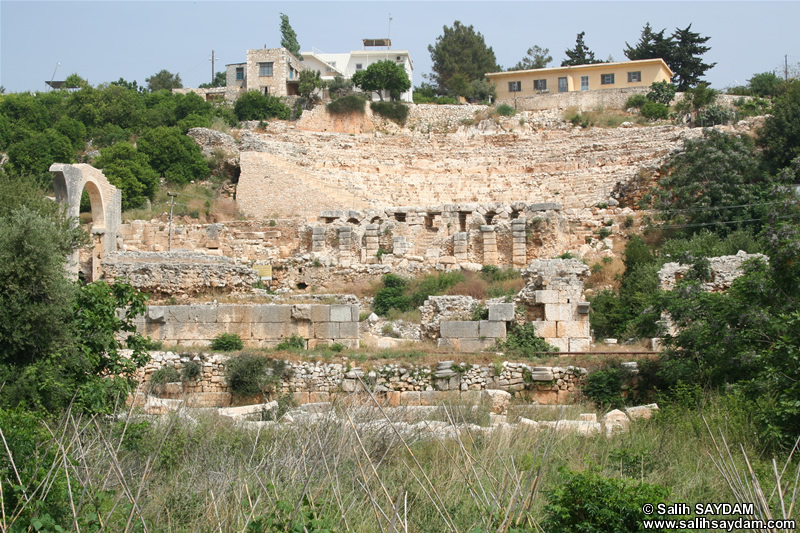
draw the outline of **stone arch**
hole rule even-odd
[[[87,164],[72,164],[54,163],[49,169],[52,174],[56,200],[66,206],[67,215],[77,220],[79,216],[81,198],[84,188],[89,193],[93,220],[92,239],[94,246],[92,253],[92,282],[101,276],[100,262],[106,254],[116,251],[121,222],[121,191],[109,183],[101,171]],[[79,267],[77,250],[70,258],[69,269],[72,274],[77,277]]]

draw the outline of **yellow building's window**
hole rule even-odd
[[[546,78],[541,80],[534,80],[533,85],[534,90],[537,91],[546,91],[547,89],[547,82]]]
[[[615,82],[615,76],[612,72],[611,74],[602,74],[601,77],[601,84],[603,85],[607,85],[614,84]]]
[[[641,71],[632,71],[634,72],[629,72],[627,73],[628,77],[628,82],[631,83],[637,82],[641,82]]]
[[[521,92],[521,81],[513,81],[508,83],[509,91],[510,92]]]

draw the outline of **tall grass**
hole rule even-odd
[[[581,436],[507,426],[488,432],[486,410],[455,404],[424,410],[389,408],[368,397],[366,405],[335,404],[329,411],[314,415],[294,410],[294,423],[233,423],[209,410],[189,410],[155,418],[138,415],[132,410],[112,418],[86,417],[68,411],[61,419],[41,424],[47,436],[38,448],[50,452],[20,456],[17,424],[0,426],[0,449],[3,498],[0,526],[3,531],[24,531],[50,519],[65,529],[103,531],[287,531],[304,525],[308,531],[409,532],[536,531],[544,512],[547,491],[561,483],[560,467],[576,471],[600,468],[605,476],[630,478],[669,487],[674,502],[731,502],[731,484],[713,466],[732,472],[730,464],[750,466],[751,477],[774,471],[780,473],[779,482],[761,480],[760,491],[774,516],[791,515],[797,467],[780,468],[763,458],[745,407],[738,398],[708,397],[687,394],[652,420],[633,423],[629,432],[613,438]],[[711,428],[723,430],[730,446],[739,446],[751,458],[748,464],[725,451],[707,430],[703,415]],[[536,411],[512,404],[512,411],[536,418]],[[60,500],[47,499],[54,490],[62,490]],[[559,408],[542,417],[559,418]],[[587,410],[572,406],[570,416]]]

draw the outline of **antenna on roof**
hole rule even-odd
[[[388,49],[392,48],[391,47],[391,41],[390,37],[392,17],[390,12],[389,14],[388,27],[387,38],[388,44]]]

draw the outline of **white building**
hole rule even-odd
[[[403,66],[411,82],[412,86],[409,90],[401,95],[401,100],[408,102],[413,102],[413,65],[408,50],[392,50],[390,39],[363,39],[363,49],[344,53],[323,53],[315,48],[311,51],[305,51],[301,52],[306,70],[315,70],[319,71],[323,80],[332,80],[337,74],[349,80],[356,71],[364,70],[370,65],[379,61],[390,60]],[[372,98],[379,98],[377,92]],[[374,48],[384,48],[379,50]]]

